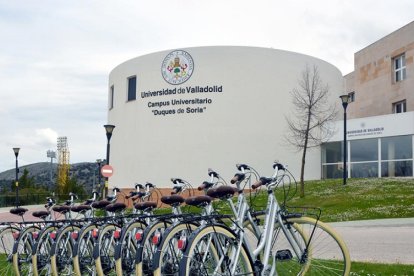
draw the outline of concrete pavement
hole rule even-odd
[[[351,260],[358,261],[389,263],[414,264],[414,218],[405,218],[401,219],[392,219],[370,220],[331,223],[329,224],[337,230],[344,240],[350,252]]]

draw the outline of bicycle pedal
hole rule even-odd
[[[276,253],[276,260],[281,261],[285,261],[290,260],[294,257],[293,256],[290,250],[289,249],[285,249],[283,250],[278,250]]]

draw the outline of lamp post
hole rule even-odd
[[[346,111],[349,101],[349,94],[345,94],[340,96],[344,110],[344,134],[343,157],[343,185],[346,185],[347,173],[347,115]]]
[[[112,133],[115,127],[114,125],[104,125],[105,131],[106,129],[107,143],[106,160],[106,164],[109,165],[110,147],[110,140],[112,136]],[[105,184],[103,198],[108,194],[108,177],[105,177]]]
[[[100,170],[101,170],[102,159],[98,159],[96,160],[98,167],[98,182],[97,186],[98,187],[93,187],[93,191],[94,190],[97,188],[97,191],[99,191],[101,187],[101,174]]]
[[[18,165],[18,157],[20,148],[13,148],[13,149],[15,156],[16,160],[15,161],[15,178],[16,196],[16,208],[20,207],[19,206],[19,194],[18,177],[19,170]]]

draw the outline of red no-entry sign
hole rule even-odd
[[[101,168],[101,172],[102,176],[107,177],[111,177],[113,174],[113,167],[109,165],[105,165]]]

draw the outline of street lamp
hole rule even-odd
[[[98,180],[97,191],[99,191],[101,187],[101,174],[100,170],[101,170],[102,159],[98,159],[96,160],[98,167]],[[93,190],[97,189],[95,188],[97,187],[93,187]]]
[[[346,185],[347,173],[347,115],[346,110],[349,102],[350,96],[349,94],[344,94],[346,95],[341,95],[340,98],[342,102],[342,105],[344,109],[344,135],[343,156],[343,185]]]
[[[20,207],[19,206],[19,197],[18,176],[19,171],[18,164],[18,157],[20,148],[13,148],[13,149],[15,156],[16,159],[15,164],[15,178],[16,196],[16,208]]]
[[[109,165],[110,147],[110,140],[112,136],[112,133],[115,127],[114,125],[104,125],[105,131],[106,129],[107,143],[106,160],[106,164]],[[105,180],[105,185],[103,197],[104,199],[107,194],[108,194],[108,177],[106,177]]]

